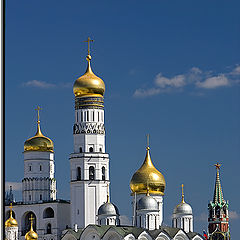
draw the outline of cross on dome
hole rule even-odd
[[[88,39],[85,41],[82,42],[87,42],[88,44],[88,54],[90,57],[90,42],[93,42],[95,40],[92,40],[89,36]]]
[[[214,164],[214,166],[215,166],[217,170],[219,170],[222,164],[216,163],[218,164]]]
[[[39,113],[41,112],[39,111],[43,109],[39,107],[41,106],[36,106],[38,107],[34,110],[37,110],[37,118],[38,120],[37,122],[39,125],[40,121],[40,114]]]

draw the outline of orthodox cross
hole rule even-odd
[[[147,136],[147,148],[149,148],[149,134],[145,135]]]
[[[11,202],[9,207],[12,212],[12,207],[13,209],[12,204]]]
[[[87,41],[83,41],[88,43],[88,55],[90,55],[90,42],[91,42],[95,41],[89,38],[91,37],[88,37]]]
[[[216,163],[218,164],[214,164],[214,166],[215,166],[217,170],[219,170],[222,164]]]
[[[37,108],[34,110],[37,110],[38,116],[37,114],[38,118],[38,121],[36,122],[40,123],[40,116],[39,112],[41,109],[38,105]]]
[[[31,223],[31,227],[32,226],[34,218],[32,213],[29,219]]]
[[[184,187],[184,184],[181,185],[182,191],[182,202],[184,202],[184,189],[183,191]]]

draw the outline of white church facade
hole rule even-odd
[[[88,38],[87,71],[75,81],[73,89],[75,97],[75,121],[73,127],[73,136],[74,142],[73,151],[70,155],[70,201],[57,199],[56,179],[54,177],[54,153],[53,142],[41,133],[40,126],[39,107],[38,109],[37,132],[34,136],[26,141],[24,145],[24,177],[22,181],[22,202],[12,202],[12,209],[9,210],[9,203],[5,208],[5,237],[9,240],[25,239],[58,240],[101,240],[139,239],[146,240],[154,239],[161,240],[198,240],[205,239],[199,234],[194,232],[192,207],[184,201],[184,195],[182,191],[182,200],[173,211],[172,227],[163,226],[163,201],[166,182],[163,175],[155,168],[151,159],[149,146],[147,146],[145,159],[141,167],[134,173],[130,183],[132,198],[132,222],[131,226],[125,226],[121,225],[119,209],[110,201],[109,186],[110,182],[109,175],[109,165],[110,159],[105,147],[104,102],[105,85],[102,79],[96,76],[91,69],[91,60],[89,44],[92,39]]]

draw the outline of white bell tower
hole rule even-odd
[[[72,228],[76,223],[79,228],[85,227],[90,224],[97,224],[97,212],[99,208],[107,199],[107,192],[109,181],[109,156],[105,151],[105,138],[104,115],[104,105],[103,96],[105,89],[104,81],[98,77],[92,72],[90,64],[91,59],[89,45],[92,40],[88,37],[88,53],[87,57],[88,65],[87,69],[84,75],[79,78],[75,81],[73,89],[75,96],[75,122],[73,127],[74,147],[74,152],[70,155],[71,187],[71,224]]]
[[[24,177],[22,180],[22,195],[24,203],[34,203],[44,201],[51,201],[56,200],[56,180],[54,177],[54,146],[52,140],[47,137],[43,135],[40,129],[40,122],[39,113],[40,107],[37,107],[38,114],[37,129],[36,135],[32,137],[25,141],[24,146]]]

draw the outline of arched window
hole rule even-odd
[[[102,180],[105,180],[105,167],[103,165],[102,170]]]
[[[36,216],[32,211],[28,211],[30,212],[27,212],[23,215],[22,220],[22,235],[24,236],[30,229],[31,224],[30,219],[31,218],[33,218],[33,230],[36,231]]]
[[[31,165],[29,165],[29,171],[33,170],[32,169]]]
[[[89,121],[89,111],[87,111],[87,121]]]
[[[40,165],[40,171],[42,171],[42,165]]]
[[[42,200],[42,194],[40,194],[40,200]]]
[[[89,152],[93,152],[93,147],[90,147],[89,150]]]
[[[52,233],[51,228],[51,224],[49,222],[47,225],[46,232],[47,234],[51,234]]]
[[[80,147],[79,150],[80,153],[82,153],[82,147]]]
[[[81,180],[81,168],[79,167],[77,167],[77,180]]]
[[[83,122],[83,112],[81,112],[81,122]]]
[[[92,113],[92,120],[94,123],[94,110]]]
[[[89,180],[94,180],[95,178],[95,170],[93,166],[90,166],[89,169]]]
[[[102,152],[102,148],[99,148],[99,152]]]
[[[54,210],[51,208],[49,207],[45,209],[43,213],[43,218],[54,218]]]

